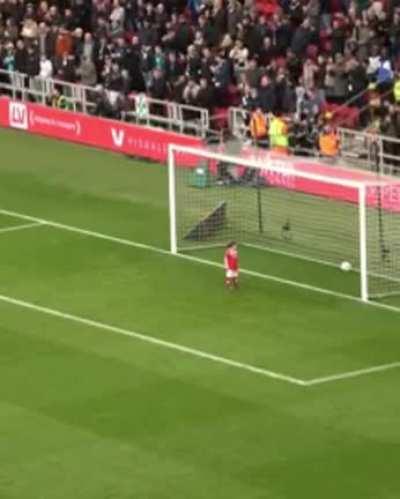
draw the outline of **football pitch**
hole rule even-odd
[[[347,296],[357,290],[356,274],[250,248],[241,250],[241,262],[245,270],[238,293],[224,290],[221,249],[202,250],[174,257],[168,253],[167,168],[120,156],[11,131],[0,130],[0,499],[353,499],[394,499],[400,497],[400,398],[398,394],[400,370],[400,300],[395,298],[385,304],[367,305]]]

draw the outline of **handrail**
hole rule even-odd
[[[358,167],[363,169],[372,170],[377,173],[389,175],[396,175],[400,174],[400,139],[397,138],[370,132],[353,130],[343,128],[339,128],[338,130],[341,147],[341,155],[349,161],[356,162]]]
[[[340,149],[339,156],[351,162],[361,169],[371,170],[390,175],[400,174],[400,139],[375,133],[338,127]],[[245,109],[237,108],[230,108],[230,122],[232,134],[238,139],[243,141],[247,141],[251,140],[249,121],[251,113]],[[310,143],[310,148],[300,148],[289,149],[298,154],[318,156],[319,152],[317,147],[313,147]]]
[[[358,107],[358,111],[360,115],[364,112],[368,111],[370,109],[370,105],[368,101],[366,104],[359,108]],[[390,96],[393,92],[393,88],[390,88],[390,89],[380,95],[380,98],[383,99]],[[333,114],[337,114],[339,110],[344,108],[346,103],[337,108],[337,109],[333,111]],[[336,122],[337,125],[343,124],[345,121],[345,119],[337,121]],[[360,96],[362,95],[366,95],[369,91],[368,87],[367,89],[364,90]],[[368,126],[364,128],[367,130]]]
[[[189,133],[205,138],[210,131],[210,118],[208,109],[195,106],[168,101],[156,99],[144,94],[129,94],[128,102],[135,101],[135,105],[127,109],[120,110],[122,119],[154,126],[160,126],[183,133]],[[96,99],[105,91],[96,87],[91,87],[76,83],[72,83],[53,78],[43,78],[39,76],[31,77],[23,73],[0,70],[0,91],[10,94],[13,99],[20,99],[24,100],[31,99],[47,106],[56,88],[60,90],[66,101],[74,111],[80,111],[87,114],[97,107]],[[106,94],[110,100],[116,101],[121,94],[105,90]],[[140,110],[136,98],[140,98],[142,106]]]
[[[361,98],[369,92],[368,88],[366,88],[353,96],[340,105],[335,109],[332,111],[332,115],[334,116],[340,112],[340,111],[349,107],[355,102]],[[341,121],[342,123],[346,122],[344,117],[343,120],[338,120],[334,122],[338,125],[340,125]],[[362,109],[364,108],[360,108],[358,109]]]
[[[217,120],[218,116],[210,117],[208,109],[158,99],[154,99],[143,94],[132,94],[130,100],[134,101],[134,105],[121,111],[121,119],[151,126],[158,126],[182,133],[194,134],[203,138],[212,137],[218,140],[223,140],[224,131],[210,125]],[[79,111],[87,114],[92,113],[96,106],[96,98],[103,90],[96,88],[52,78],[44,79],[39,76],[31,77],[22,73],[0,70],[0,90],[10,95],[13,99],[32,100],[47,105],[56,88],[61,89],[66,100],[74,111]],[[389,136],[381,135],[365,131],[359,131],[338,127],[341,145],[341,155],[346,158],[360,162],[360,167],[371,168],[371,148],[373,144],[378,151],[380,169],[386,172],[400,174],[400,140]],[[245,109],[236,107],[230,107],[228,118],[230,132],[235,137],[243,141],[251,139],[249,123],[251,113]],[[318,154],[317,150],[312,148],[304,150],[304,154]],[[110,97],[115,96],[116,92],[108,92]],[[399,155],[393,153],[393,149],[398,150]],[[369,164],[361,164],[366,158]],[[144,110],[139,106],[145,103]],[[390,89],[384,96],[393,91]]]

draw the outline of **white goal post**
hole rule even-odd
[[[268,257],[294,258],[337,269],[350,267],[358,291],[352,290],[347,294],[357,294],[363,301],[400,293],[400,181],[387,177],[379,177],[370,173],[326,165],[303,158],[273,156],[265,151],[231,155],[204,148],[186,147],[170,144],[168,154],[170,233],[170,249],[172,253],[204,250],[205,259],[215,246],[224,246],[231,240],[236,240],[242,246],[251,250],[268,252]],[[307,282],[306,274],[303,282]]]

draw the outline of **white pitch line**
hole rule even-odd
[[[316,378],[309,380],[304,380],[288,376],[215,355],[155,338],[101,323],[88,319],[82,318],[9,297],[0,295],[0,301],[28,308],[48,314],[102,329],[107,329],[126,336],[131,336],[152,343],[218,362],[272,378],[278,379],[302,386],[307,387],[319,384],[365,375],[376,372],[383,371],[400,367],[400,362],[378,366]],[[35,225],[46,225],[56,228],[125,245],[155,252],[164,255],[171,256],[170,251],[157,247],[72,226],[8,210],[0,209],[0,214],[21,219],[33,221]],[[243,269],[242,273],[247,275],[298,288],[364,304],[361,299],[353,296],[312,286],[281,278]],[[180,258],[218,268],[223,268],[222,264],[184,254],[177,254]],[[369,305],[396,313],[400,313],[400,308],[377,302],[369,301]]]
[[[169,250],[123,238],[112,236],[102,233],[65,224],[21,213],[3,209],[0,209],[0,214],[5,215],[23,220],[27,220],[59,229],[75,233],[108,241],[119,244],[138,248],[170,256],[172,255]]]
[[[281,255],[301,260],[326,266],[332,267],[337,269],[339,264],[337,264],[320,259],[305,256],[294,253],[261,246],[262,245],[247,243],[242,244],[246,247],[255,249],[269,253]]]
[[[185,346],[180,344],[167,341],[158,338],[94,320],[74,315],[18,299],[3,295],[0,295],[0,301],[17,306],[69,321],[132,338],[144,342],[153,344],[168,349],[180,352],[191,356],[208,360],[217,363],[270,378],[301,386],[306,386],[304,381],[287,375],[241,362],[197,349]]]
[[[254,277],[260,278],[265,280],[298,288],[308,291],[315,292],[333,297],[352,301],[362,305],[366,305],[390,311],[396,313],[400,313],[400,307],[398,307],[370,300],[366,302],[355,296],[349,295],[331,290],[326,289],[287,279],[246,269],[240,269],[240,273]],[[224,265],[215,262],[184,254],[179,254],[175,256],[191,261],[216,267],[223,269]]]
[[[168,250],[150,245],[123,238],[112,236],[94,231],[52,221],[4,209],[0,209],[0,213],[8,216],[39,223],[63,230],[120,244],[150,251],[169,256],[173,256],[198,263],[223,269],[223,265],[213,261],[207,260],[181,253],[174,255]],[[283,278],[246,269],[241,269],[242,274],[247,275],[309,291],[355,302],[363,305],[367,305],[397,313],[400,313],[400,307],[398,307],[374,301],[363,302],[361,298],[343,293],[314,286]]]
[[[7,233],[9,232],[23,230],[40,226],[45,225],[44,222],[33,222],[35,223],[17,225],[3,228],[0,228],[0,234],[3,233]]]
[[[167,349],[177,351],[191,356],[207,360],[269,378],[285,382],[299,386],[306,387],[352,378],[393,369],[400,367],[400,362],[396,362],[327,376],[309,380],[305,380],[274,371],[262,368],[249,364],[176,343],[116,326],[64,312],[54,309],[4,295],[0,295],[0,301],[12,305],[21,307],[61,319],[65,320],[128,337],[144,342],[156,345]]]
[[[400,362],[395,362],[386,364],[374,366],[362,369],[351,371],[326,376],[305,381],[305,386],[309,387],[310,386],[342,380],[358,377],[374,373],[386,371],[396,369],[400,367]]]

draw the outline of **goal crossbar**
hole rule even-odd
[[[268,159],[268,164],[262,163],[262,160],[250,159],[244,157],[229,155],[203,149],[169,144],[169,156],[173,157],[176,154],[198,157],[199,158],[213,160],[217,162],[228,163],[233,163],[245,167],[261,170],[268,170],[285,175],[293,174],[301,178],[329,183],[334,183],[336,185],[351,188],[358,189],[362,187],[376,187],[389,185],[389,182],[384,180],[362,180],[364,181],[336,178],[333,182],[334,176],[324,175],[316,173],[298,170],[294,170],[289,166],[284,166],[286,161],[284,157],[280,159],[272,158]],[[290,162],[290,157],[288,157],[287,162]]]

